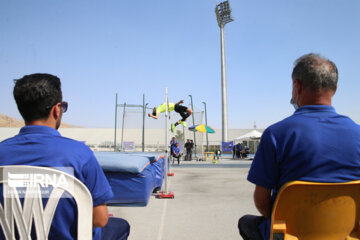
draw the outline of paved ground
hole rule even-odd
[[[176,175],[168,178],[168,189],[174,192],[176,198],[172,199],[159,199],[152,195],[147,207],[109,207],[109,211],[115,214],[115,216],[122,217],[128,220],[131,226],[130,240],[180,240],[189,239],[200,240],[204,239],[209,240],[223,240],[241,239],[237,229],[237,222],[239,217],[247,213],[258,214],[253,204],[252,195],[254,186],[245,180],[251,163],[251,161],[242,160],[222,159],[217,165],[210,162],[181,162],[181,166],[173,166],[172,171]]]

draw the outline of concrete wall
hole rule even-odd
[[[113,144],[114,140],[114,128],[60,128],[59,131],[62,136],[86,142],[86,144],[93,145],[97,145],[102,144],[106,142]],[[145,145],[163,145],[165,140],[165,133],[164,129],[145,129]],[[142,145],[142,129],[125,129],[124,132],[124,141],[133,141],[137,145]],[[0,141],[2,141],[17,134],[21,128],[0,128]],[[230,141],[234,139],[251,131],[253,129],[229,129],[228,136]],[[208,134],[209,142],[210,145],[217,145],[221,144],[221,129],[215,129],[216,133],[212,134]],[[193,132],[185,130],[185,139],[193,139]],[[120,144],[121,140],[121,129],[117,129],[117,143]],[[206,145],[206,134],[203,134],[202,139],[203,144]],[[197,137],[197,144],[200,145],[201,138]],[[174,134],[170,132],[169,141]],[[262,133],[263,129],[256,129]],[[182,131],[182,128],[178,127],[178,129]]]

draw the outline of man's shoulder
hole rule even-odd
[[[85,154],[93,154],[92,150],[84,143],[86,142],[79,141],[74,139],[61,136],[59,137],[58,137],[57,141],[61,146],[62,144],[64,145],[69,149],[74,152],[81,152]]]
[[[336,118],[340,121],[348,126],[353,127],[355,129],[356,129],[360,130],[360,125],[353,120],[349,117],[345,115],[337,114]]]
[[[288,128],[295,125],[306,125],[310,123],[312,121],[316,119],[314,118],[304,118],[304,116],[297,114],[293,114],[277,122],[272,124],[264,130],[267,132],[274,132],[286,130]]]
[[[51,135],[46,137],[46,140],[44,137],[44,141],[48,147],[47,151],[57,153],[61,155],[65,156],[74,160],[78,159],[82,159],[81,161],[87,162],[84,160],[93,158],[93,152],[85,143],[85,142],[66,137],[60,135],[56,136],[51,136]]]
[[[77,176],[81,178],[81,173],[83,166],[97,162],[92,150],[82,142],[72,139],[60,136],[48,136],[48,135],[27,139],[22,136],[17,135],[17,136],[7,139],[0,143],[0,159],[4,160],[1,165],[17,164],[18,165],[32,163],[29,165],[68,167],[73,167]]]
[[[275,123],[269,126],[265,131],[273,132],[282,131],[283,131],[292,127],[297,126],[301,129],[301,126],[307,126],[311,127],[316,122],[328,122],[326,123],[331,124],[335,125],[338,124],[352,129],[360,131],[360,125],[354,122],[350,117],[336,113],[336,112],[331,113],[331,115],[324,115],[326,116],[319,115],[305,116],[307,115],[297,114],[296,113],[287,117],[282,120]]]
[[[77,147],[84,148],[88,148],[85,143],[84,141],[79,141],[75,139],[70,138],[62,136],[59,136],[58,139],[60,141],[68,144],[73,145]]]
[[[16,136],[15,136],[8,138],[3,140],[3,141],[0,142],[0,147],[2,145],[6,145],[4,144],[10,143],[15,140]]]

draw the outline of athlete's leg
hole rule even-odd
[[[191,114],[192,114],[192,110],[189,108],[185,108],[187,109],[183,112],[180,112],[180,114],[182,117],[181,121],[184,121],[184,123]]]
[[[188,114],[189,117],[192,113],[193,112],[192,109],[188,108],[186,109],[188,110],[186,110]]]
[[[176,124],[175,122],[175,126],[179,125],[181,123],[186,129],[187,127],[187,126],[185,122],[190,115],[192,114],[192,110],[191,109],[181,105],[177,104],[175,106],[175,112],[179,113],[182,118],[183,119],[180,119]]]

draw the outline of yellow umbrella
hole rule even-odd
[[[205,133],[215,133],[215,131],[212,127],[202,124],[198,125],[192,126],[188,128],[189,130],[195,132],[197,131]]]

